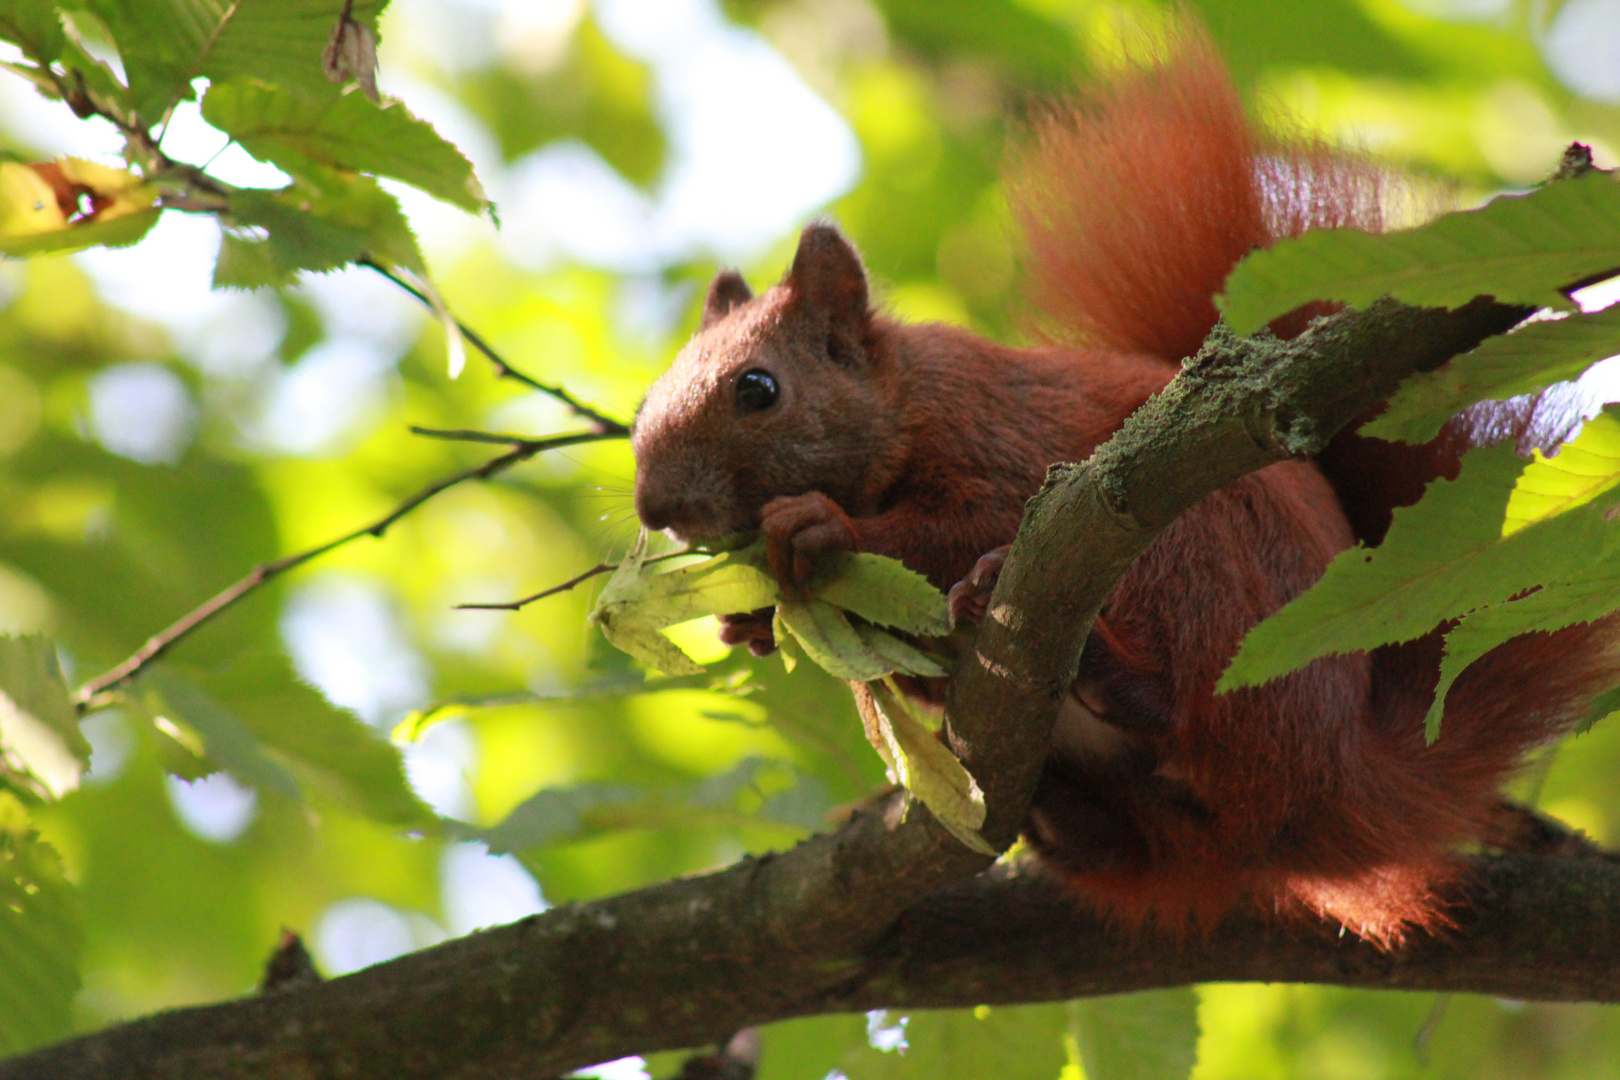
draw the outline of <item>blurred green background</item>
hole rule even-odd
[[[435,499],[389,531],[306,566],[225,615],[175,651],[175,669],[218,674],[242,656],[286,654],[306,681],[383,732],[432,703],[448,703],[404,753],[412,786],[439,814],[468,824],[446,836],[407,835],[344,798],[296,798],[187,761],[183,738],[113,709],[85,721],[96,753],[83,786],[39,815],[82,893],[86,940],[80,1027],[242,993],[255,984],[281,925],[304,932],[326,972],[342,972],[561,901],[601,896],[787,845],[882,777],[841,687],[814,671],[734,655],[716,666],[734,688],[598,693],[640,677],[587,626],[588,587],[513,613],[458,611],[452,605],[529,594],[621,552],[634,532],[628,448],[615,443],[569,449]],[[739,265],[757,286],[780,275],[804,220],[829,213],[855,238],[890,309],[1017,338],[1016,268],[996,179],[1007,136],[1040,97],[1116,62],[1121,42],[1164,19],[1161,6],[1061,0],[394,0],[382,23],[381,84],[467,152],[500,211],[501,229],[397,186],[448,304],[518,366],[624,418],[694,324],[703,284],[720,264]],[[476,356],[452,383],[439,327],[391,284],[360,269],[311,279],[284,292],[209,293],[219,229],[212,219],[170,213],[143,243],[126,250],[0,264],[0,631],[53,633],[80,682],[258,562],[353,530],[426,483],[484,457],[473,448],[411,436],[408,424],[544,434],[573,427],[560,406],[495,378]],[[1260,113],[1361,146],[1416,173],[1458,181],[1464,203],[1541,178],[1573,138],[1613,167],[1620,144],[1620,0],[1207,0],[1199,9]],[[1285,986],[1202,987],[1199,1078],[1620,1077],[1620,1017],[1614,1009]],[[1524,779],[1524,793],[1604,842],[1620,842],[1620,728],[1611,722],[1559,749]],[[0,134],[24,157],[116,152],[116,138],[0,73]],[[788,1024],[768,1036],[765,1077],[821,1077],[868,1037],[864,1019]],[[242,185],[283,182],[208,128],[190,105],[171,123],[164,149]],[[522,804],[521,814],[483,843],[451,840],[498,824]],[[684,638],[721,661],[709,626]]]

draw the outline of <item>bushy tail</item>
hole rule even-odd
[[[1385,226],[1385,208],[1408,197],[1371,163],[1317,143],[1268,135],[1250,122],[1220,58],[1203,30],[1185,18],[1171,42],[1145,63],[1034,118],[1026,148],[1015,158],[1007,181],[1011,205],[1025,242],[1028,298],[1038,315],[1037,332],[1060,343],[1175,362],[1196,351],[1218,318],[1212,299],[1235,264],[1251,250],[1314,228],[1351,226],[1374,232]],[[1441,635],[1377,650],[1372,657],[1374,700],[1366,754],[1379,764],[1343,778],[1345,805],[1361,807],[1315,871],[1278,881],[1278,903],[1298,902],[1341,919],[1375,941],[1394,942],[1407,926],[1443,923],[1441,892],[1452,866],[1449,845],[1489,835],[1501,784],[1534,748],[1572,730],[1595,692],[1620,680],[1619,615],[1552,634],[1521,637],[1479,660],[1453,686],[1440,740],[1426,746],[1422,727],[1438,675]],[[1471,447],[1510,438],[1547,444],[1558,419],[1533,400],[1471,409],[1428,446],[1407,447],[1345,433],[1317,461],[1338,494],[1358,541],[1376,545],[1388,528],[1392,508],[1416,502],[1431,479],[1456,476],[1460,455]],[[1271,328],[1286,338],[1334,308],[1320,303],[1282,317]]]
[[[1009,200],[1026,245],[1029,298],[1041,317],[1038,331],[1058,341],[1176,361],[1195,352],[1218,318],[1212,299],[1233,267],[1248,251],[1313,228],[1347,226],[1376,230],[1382,227],[1385,177],[1371,164],[1318,143],[1290,141],[1263,133],[1251,121],[1217,51],[1201,28],[1185,18],[1168,45],[1107,84],[1050,107],[1033,119],[1027,146],[1015,159],[1008,178]]]

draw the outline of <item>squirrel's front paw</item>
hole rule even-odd
[[[774,607],[766,607],[751,612],[729,614],[721,616],[720,640],[727,645],[746,644],[753,656],[764,657],[776,649],[773,628]]]
[[[1004,545],[981,556],[965,578],[951,587],[948,594],[950,616],[953,626],[965,622],[977,624],[984,618],[990,598],[1011,546]]]
[[[819,559],[830,552],[859,550],[859,541],[853,522],[837,503],[821,492],[810,492],[800,495],[775,498],[765,505],[762,511],[761,526],[767,540],[767,557],[773,573],[785,588],[792,589],[802,584],[810,577]]]

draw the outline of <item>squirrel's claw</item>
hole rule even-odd
[[[766,607],[751,612],[729,614],[721,616],[720,640],[727,645],[747,644],[751,654],[758,657],[767,656],[776,649],[773,628],[774,607]]]
[[[1011,546],[1004,545],[981,556],[965,578],[951,587],[948,596],[950,618],[953,626],[964,622],[978,624],[983,620],[992,593]]]
[[[804,494],[773,499],[761,510],[761,526],[767,541],[767,557],[773,572],[784,589],[797,593],[811,575],[821,557],[831,552],[859,550],[860,544],[853,522],[836,502],[822,492],[809,492]]]

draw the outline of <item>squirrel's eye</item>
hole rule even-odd
[[[745,372],[738,378],[735,390],[736,401],[744,412],[757,412],[768,408],[778,400],[779,390],[777,380],[769,372],[759,369],[753,369]]]

